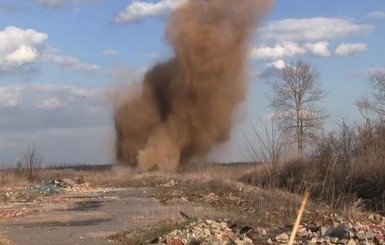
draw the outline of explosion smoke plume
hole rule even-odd
[[[115,110],[116,144],[116,157],[119,162],[139,166],[143,171],[156,167],[166,170],[176,168],[180,162],[195,156],[202,156],[209,152],[211,145],[228,140],[232,126],[232,115],[237,105],[245,98],[246,82],[246,71],[248,51],[248,40],[254,29],[257,22],[264,16],[271,4],[271,0],[191,0],[173,12],[169,18],[166,33],[166,38],[173,48],[174,57],[167,61],[156,65],[145,74],[142,86],[141,92],[133,96],[129,96],[119,103]]]

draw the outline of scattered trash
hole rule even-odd
[[[50,183],[44,183],[40,185],[39,185],[34,188],[35,192],[42,195],[51,195],[60,192],[60,187],[57,186],[57,185]]]
[[[45,196],[49,196],[57,194],[63,192],[79,192],[83,191],[90,190],[89,184],[80,180],[76,180],[76,182],[68,178],[63,179],[58,179],[47,181],[43,181],[42,183],[32,186],[18,187],[12,188],[0,189],[0,202],[4,203],[8,203],[23,202],[21,203],[37,201]]]

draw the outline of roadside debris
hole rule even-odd
[[[53,183],[48,182],[48,183],[43,182],[43,183],[34,187],[31,191],[43,195],[51,195],[60,192],[60,187],[53,182]]]
[[[8,187],[6,188],[0,189],[0,203],[4,204],[4,205],[8,204],[29,203],[42,202],[48,197],[53,196],[60,193],[69,192],[78,192],[90,190],[89,184],[84,182],[80,184],[75,183],[72,179],[57,179],[56,180],[44,181],[39,184],[31,186],[18,187],[12,188]],[[24,208],[8,208],[10,209],[4,207],[0,209],[0,219],[6,219],[16,217],[24,216],[38,211],[33,209],[22,207]]]
[[[85,191],[91,189],[88,183],[76,181],[76,182],[71,179],[56,179],[54,180],[44,181],[38,184],[31,186],[18,187],[10,188],[11,187],[0,189],[0,203],[19,203],[35,202],[40,200],[46,196],[51,196],[63,192],[76,192]]]
[[[215,245],[226,244],[232,245],[265,244],[288,244],[293,225],[284,225],[280,223],[275,227],[266,227],[259,223],[254,222],[252,227],[238,224],[234,220],[222,219],[217,220],[207,219],[196,219],[187,213],[180,212],[181,216],[189,223],[173,230],[147,241],[145,244],[172,245],[199,245],[211,244]],[[367,214],[358,212],[353,214],[346,214],[342,216],[332,212],[324,211],[311,212],[305,211],[303,220],[295,237],[295,244],[302,245],[331,244],[354,245],[385,245],[385,217],[378,214]],[[0,210],[0,220],[28,215],[39,210],[28,207],[19,208],[18,203],[25,202],[50,202],[57,199],[62,202],[64,195],[56,195],[61,193],[82,192],[98,192],[98,196],[106,192],[108,188],[91,188],[88,183],[70,179],[55,179],[32,186],[20,188],[0,188],[0,202],[5,204]],[[210,190],[202,194],[192,195],[181,194],[177,198],[184,202],[203,202],[219,206],[225,202],[230,203],[240,209],[244,207],[245,199],[234,192],[219,194]],[[160,185],[164,190],[169,190],[179,183],[172,180]],[[8,203],[13,208],[7,208]],[[113,195],[107,198],[115,198]]]
[[[150,244],[159,244],[176,245],[199,244],[203,245],[216,244],[245,244],[253,244],[252,240],[247,236],[248,231],[244,231],[242,232],[233,228],[232,229],[227,220],[220,220],[216,221],[212,220],[198,220],[191,223],[181,230],[175,230],[161,237],[153,239],[147,243]]]
[[[217,244],[241,245],[264,244],[287,244],[293,225],[288,225],[281,228],[254,228],[246,226],[240,227],[228,220],[204,220],[200,219],[186,226],[182,229],[178,229],[149,241],[145,244],[172,245],[193,245],[198,244],[202,245]],[[346,221],[336,222],[332,225],[328,225],[305,224],[300,225],[296,236],[294,244],[305,245],[328,244],[355,245],[363,244],[368,245],[385,245],[385,217],[379,215],[375,215],[376,218],[372,220],[368,216],[364,221],[352,223]],[[182,212],[181,213],[186,219],[191,217]],[[333,214],[334,219],[339,216]]]

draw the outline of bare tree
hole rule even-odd
[[[251,158],[251,160],[255,161],[271,163],[275,169],[280,162],[282,157],[287,150],[288,150],[283,131],[278,128],[275,121],[271,120],[270,122],[261,122],[261,127],[252,126],[252,134],[247,134],[243,132],[246,139],[246,157]]]
[[[22,159],[21,161],[23,165],[26,172],[27,178],[32,181],[36,178],[37,174],[41,167],[42,161],[35,144],[31,142],[31,145],[30,143],[22,154]]]
[[[363,98],[356,103],[361,112],[368,121],[370,112],[374,113],[383,119],[385,115],[385,71],[377,71],[369,73],[368,78],[370,85],[372,89],[371,97],[370,99],[366,97]]]
[[[273,95],[270,99],[270,105],[275,111],[275,118],[278,120],[280,128],[291,138],[296,145],[299,157],[303,157],[303,153],[306,143],[315,137],[316,131],[321,128],[323,120],[326,116],[325,111],[319,107],[319,102],[326,96],[320,87],[320,72],[313,66],[301,59],[289,64],[283,68],[280,75],[280,79],[271,82],[271,86],[273,91]]]

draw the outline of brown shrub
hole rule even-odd
[[[385,143],[385,124],[382,120],[372,124],[349,126],[344,122],[341,125],[340,130],[321,139],[315,144],[312,155],[306,160],[296,160],[287,162],[276,169],[269,167],[261,168],[253,172],[248,173],[240,178],[242,182],[253,185],[272,188],[281,188],[292,192],[301,194],[305,188],[310,189],[313,200],[320,201],[337,208],[349,206],[352,202],[356,202],[361,199],[366,208],[373,210],[385,210]]]

